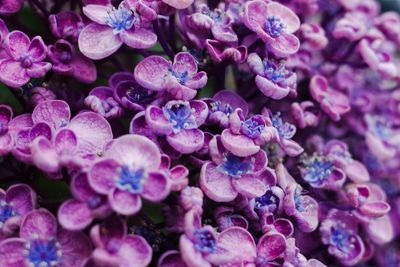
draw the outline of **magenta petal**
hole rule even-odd
[[[108,12],[112,10],[112,6],[106,5],[88,4],[83,7],[82,10],[85,15],[86,16],[91,20],[99,24],[106,25],[108,20],[110,16]]]
[[[294,232],[294,227],[291,221],[287,219],[281,218],[279,218],[274,221],[274,226],[277,231],[282,234],[287,238],[291,236]]]
[[[163,3],[165,3],[170,6],[177,9],[185,9],[189,7],[194,1],[195,0],[162,0]]]
[[[284,21],[285,27],[285,33],[290,34],[296,32],[300,27],[300,20],[296,14],[289,8],[283,5],[276,2],[272,2],[268,4],[268,15],[270,16],[274,16]]]
[[[45,239],[51,239],[56,237],[57,227],[57,223],[56,219],[53,214],[48,211],[44,209],[39,209],[31,212],[26,215],[21,223],[20,230],[20,237],[26,239],[24,240],[29,240],[36,236],[37,237]]]
[[[172,126],[171,124],[165,117],[162,109],[156,106],[152,105],[149,105],[145,111],[145,116],[146,122],[153,132],[160,135],[168,135],[172,133]]]
[[[89,185],[88,177],[86,172],[80,172],[73,176],[71,182],[70,186],[72,195],[78,200],[84,202],[88,201],[91,197],[96,196],[98,196]]]
[[[0,157],[8,154],[12,149],[14,145],[14,141],[11,135],[7,133],[7,134],[0,136]]]
[[[75,56],[74,56],[71,62],[73,76],[78,80],[84,83],[90,83],[94,82],[97,78],[97,74],[96,67],[92,60],[89,59],[79,54]]]
[[[285,251],[286,247],[286,242],[285,238],[282,234],[278,233],[275,233],[271,232],[273,233],[268,233],[262,236],[258,243],[257,248],[257,255],[265,258],[266,260],[271,261],[277,258],[278,257]]]
[[[294,54],[299,50],[300,46],[300,42],[298,38],[295,35],[291,34],[284,34],[279,37],[275,39],[272,41],[268,42],[268,44],[270,48],[275,55],[279,57],[286,57],[290,55]]]
[[[260,146],[254,144],[254,141],[246,136],[242,135],[238,135],[232,134],[230,130],[228,129],[227,129],[222,132],[221,136],[221,140],[225,148],[231,152],[235,155],[241,157],[245,157],[250,156],[255,154],[260,150]]]
[[[88,176],[89,183],[93,190],[101,194],[107,194],[114,186],[115,180],[118,178],[120,165],[119,163],[112,159],[105,159],[94,164],[89,171]]]
[[[34,123],[44,122],[48,124],[54,128],[54,129],[58,129],[66,125],[69,121],[71,116],[70,111],[69,105],[64,101],[60,100],[48,100],[50,101],[45,101],[38,104],[35,108],[32,113],[32,119]]]
[[[179,242],[180,249],[182,258],[183,260],[186,264],[186,266],[195,267],[211,267],[211,265],[207,260],[203,258],[203,256],[200,252],[196,251],[192,242],[186,235],[181,235]]]
[[[15,88],[21,87],[22,86],[29,82],[30,78],[26,73],[26,70],[22,68],[20,62],[14,61],[10,59],[5,59],[7,60],[0,61],[0,81],[8,86]]]
[[[33,63],[31,67],[26,69],[26,73],[32,78],[40,78],[44,76],[50,70],[52,66],[50,63],[46,62],[36,62],[38,63]]]
[[[164,173],[160,172],[151,172],[146,179],[143,192],[141,194],[142,197],[148,200],[155,202],[161,201],[167,197],[170,191],[170,182],[168,178]]]
[[[370,179],[370,177],[368,171],[364,165],[361,162],[354,160],[353,161],[345,165],[345,172],[347,175],[353,182],[358,183],[364,183],[369,181]]]
[[[5,40],[7,52],[15,61],[18,61],[21,57],[26,56],[30,44],[30,40],[28,36],[24,33],[20,31],[11,31],[7,36]]]
[[[113,28],[95,23],[91,23],[84,28],[81,32],[78,39],[79,48],[82,53],[86,56],[91,59],[97,60],[105,58],[109,56],[115,52],[120,48],[123,43],[119,36],[113,33]]]
[[[61,205],[58,211],[58,220],[61,226],[68,230],[73,231],[82,230],[88,226],[92,221],[93,217],[91,211],[88,207],[86,203],[71,199],[72,200],[68,200]]]
[[[159,91],[164,90],[165,77],[169,74],[169,69],[171,65],[167,60],[160,56],[150,56],[141,61],[135,68],[134,73],[135,80],[143,87],[152,90]]]
[[[69,153],[71,153],[76,149],[78,140],[74,132],[68,129],[61,129],[56,135],[54,139],[54,145],[56,150],[58,154]]]
[[[189,154],[199,150],[200,149],[201,149],[204,143],[204,134],[201,130],[197,129],[192,129],[188,130],[183,130],[178,133],[169,135],[167,136],[167,140],[170,145],[176,150],[181,153],[185,154]]]
[[[61,263],[59,267],[81,266],[85,260],[89,257],[92,251],[90,242],[88,238],[81,232],[73,232],[62,229],[58,232],[57,239],[60,244],[63,254]]]
[[[281,87],[262,76],[258,75],[257,75],[255,79],[256,84],[257,86],[264,95],[272,98],[273,99],[277,100],[281,99],[285,97],[289,94],[291,88],[287,87]]]
[[[42,171],[50,173],[54,173],[60,170],[60,165],[58,155],[56,150],[52,143],[48,139],[44,137],[38,137],[32,142],[31,146],[32,160],[35,165]]]
[[[78,141],[78,153],[82,155],[92,154],[96,154],[101,155],[104,151],[105,146],[113,137],[111,126],[105,118],[98,114],[93,112],[85,112],[79,114],[72,119],[68,127],[70,129],[74,132]]]
[[[46,58],[47,52],[47,48],[42,39],[40,36],[36,36],[38,37],[33,38],[28,49],[28,53],[31,55],[32,59],[34,62],[38,62],[43,60]]]
[[[234,254],[236,259],[240,262],[243,261],[247,261],[251,262],[256,256],[256,245],[254,240],[251,234],[246,230],[240,227],[235,227],[235,226],[227,229],[220,233],[218,237],[218,241],[219,245],[225,249],[230,253]]]
[[[24,1],[25,0],[5,0],[7,1],[2,1],[2,2],[0,6],[0,14],[3,15],[9,15],[13,14],[17,12],[22,8]]]
[[[244,176],[237,179],[232,179],[232,184],[236,191],[242,195],[248,198],[252,198],[259,197],[265,194],[267,190],[267,187],[262,181],[255,177],[251,176]]]
[[[8,125],[12,118],[13,114],[13,113],[12,109],[8,106],[4,105],[0,105],[0,124],[7,125]]]
[[[29,133],[29,137],[31,141],[32,141],[39,137],[43,137],[49,140],[53,139],[52,138],[52,130],[48,124],[44,122],[41,122],[36,124],[30,129]]]
[[[18,215],[22,216],[24,215],[35,208],[36,204],[36,194],[28,185],[22,184],[18,184],[11,186],[7,191],[6,198],[6,202],[10,203],[13,205],[13,209],[17,212]]]
[[[244,13],[242,18],[243,22],[250,30],[255,31],[256,31],[262,27],[264,27],[264,25],[267,19],[268,13],[268,7],[266,3],[266,2],[259,0],[255,1],[250,1],[245,4],[245,6]]]
[[[391,208],[389,204],[384,201],[373,201],[375,202],[366,203],[360,207],[360,211],[365,215],[369,217],[376,218],[381,217],[388,213],[389,212]]]
[[[116,212],[122,215],[126,215],[127,216],[135,214],[141,209],[142,203],[140,196],[136,194],[132,194],[128,192],[122,191],[116,188],[112,190],[111,190],[108,196],[108,198],[111,208]]]
[[[186,52],[181,52],[177,54],[176,55],[174,59],[173,68],[174,72],[182,73],[186,71],[190,74],[198,72],[197,71],[197,64],[195,59],[190,53]]]
[[[0,243],[0,266],[9,267],[18,267],[25,266],[25,259],[24,254],[26,242],[21,238],[9,238]]]
[[[127,235],[123,240],[120,248],[118,252],[119,257],[123,260],[123,266],[136,267],[145,267],[149,265],[151,261],[152,255],[152,249],[145,239],[143,237],[134,235]]]
[[[121,40],[127,45],[132,48],[139,49],[144,49],[152,47],[157,43],[157,35],[151,31],[141,28],[134,29],[134,26],[132,29],[127,31],[123,31],[120,35]]]
[[[231,180],[232,178],[222,173],[217,170],[217,166],[210,162],[203,164],[201,171],[199,180],[200,186],[204,193],[211,199],[218,202],[228,202],[234,200],[238,194],[238,193],[232,185]]]
[[[185,263],[184,263],[182,259],[179,251],[174,250],[170,250],[165,252],[160,256],[157,266],[158,267],[187,267]]]

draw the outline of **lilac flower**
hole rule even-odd
[[[346,13],[345,16],[336,22],[335,27],[332,33],[335,38],[342,38],[347,39],[350,41],[357,41],[361,39],[366,34],[368,29],[366,23],[367,18],[363,15],[359,13]]]
[[[262,215],[261,220],[261,228],[263,233],[278,233],[282,234],[285,238],[290,238],[294,233],[294,229],[295,229],[291,221],[287,219],[283,218],[275,218],[275,216],[271,213],[266,213]]]
[[[229,61],[233,62],[237,64],[239,63],[243,63],[247,58],[247,47],[243,45],[238,46],[236,45],[228,45],[216,40],[207,39],[205,42],[205,46],[211,57],[215,62]]]
[[[9,153],[12,149],[14,144],[13,139],[13,138],[10,133],[9,129],[9,125],[13,116],[13,114],[12,109],[8,106],[4,105],[0,105],[0,156],[3,156]]]
[[[53,65],[53,71],[60,74],[73,76],[76,79],[82,82],[87,83],[91,83],[95,81],[97,77],[96,68],[93,62],[89,59],[74,51],[74,47],[66,40],[58,40],[55,44],[48,47],[49,54],[49,58]]]
[[[85,105],[89,107],[94,111],[99,114],[108,119],[118,118],[123,115],[123,109],[115,99],[114,96],[114,92],[111,88],[107,87],[99,86],[101,87],[94,87],[89,94],[85,99]]]
[[[309,44],[311,49],[315,49],[320,50],[324,49],[328,44],[328,38],[326,37],[324,29],[319,25],[314,23],[305,23],[301,25],[300,29],[300,33],[302,37],[303,40]]]
[[[36,194],[28,185],[22,184],[16,184],[9,187],[7,191],[0,189],[0,240],[12,235],[19,227],[21,223],[22,218],[36,207]]]
[[[272,140],[278,134],[273,126],[267,123],[262,115],[254,115],[247,119],[241,109],[237,109],[229,116],[229,129],[225,129],[221,134],[221,140],[224,146],[233,154],[240,157],[245,157],[253,155],[259,151],[261,146]]]
[[[238,108],[242,109],[243,116],[247,117],[248,111],[248,105],[246,101],[239,95],[232,91],[227,90],[223,90],[216,93],[213,98],[207,99],[202,99],[207,103],[209,110],[209,114],[207,119],[207,123],[213,124],[217,124],[223,128],[227,128],[229,125],[229,118],[232,113]]]
[[[274,2],[267,3],[261,0],[254,0],[246,3],[242,19],[243,23],[251,30],[255,32],[267,45],[270,50],[278,57],[285,57],[295,53],[298,51],[300,44],[299,40],[293,33],[299,29],[300,25],[300,21],[296,14],[288,8],[281,4]]]
[[[146,122],[152,131],[157,134],[166,136],[167,142],[176,150],[181,153],[189,154],[201,149],[204,143],[204,133],[199,128],[206,120],[208,113],[208,107],[203,101],[195,100],[189,101],[170,101],[162,108],[152,105],[148,106],[145,113]]]
[[[46,57],[47,49],[41,37],[37,36],[31,41],[25,33],[18,31],[14,31],[5,36],[5,48],[8,58],[0,61],[0,81],[9,86],[15,88],[21,87],[29,82],[31,78],[39,78],[44,76],[51,68],[51,64],[43,61]]]
[[[220,230],[223,231],[231,227],[237,226],[246,229],[248,229],[249,224],[247,220],[244,216],[238,214],[234,214],[234,209],[229,207],[221,206],[214,211],[214,216]]]
[[[312,77],[310,84],[310,92],[313,98],[319,103],[321,108],[331,119],[335,121],[339,121],[342,115],[350,111],[350,107],[349,98],[344,94],[330,87],[325,77],[318,75]]]
[[[134,72],[135,80],[143,87],[155,91],[167,91],[174,99],[183,100],[191,100],[196,96],[197,90],[205,86],[207,82],[207,74],[203,71],[198,72],[196,59],[193,56],[186,52],[180,52],[175,56],[173,64],[169,62],[161,56],[150,56],[141,61],[135,68]]]
[[[251,53],[248,57],[247,62],[250,68],[256,75],[255,82],[257,86],[264,95],[272,98],[278,100],[283,98],[287,96],[291,91],[295,91],[297,78],[295,73],[285,68],[285,64],[283,61],[279,62],[272,59],[268,59],[266,58],[262,60],[256,53]]]
[[[110,6],[96,5],[87,5],[83,7],[83,11],[86,16],[93,21],[82,30],[78,40],[80,51],[86,56],[94,60],[102,59],[109,56],[118,50],[124,42],[130,47],[140,49],[149,48],[155,45],[157,41],[157,36],[151,31],[147,29],[147,26],[135,12],[130,9],[126,2],[122,1],[117,9]]]
[[[274,185],[267,189],[266,193],[264,195],[249,200],[246,209],[246,215],[252,219],[260,221],[265,214],[271,215],[275,213],[282,213],[282,206],[284,195],[284,191],[278,186]]]
[[[267,167],[267,160],[265,152],[261,150],[252,156],[244,157],[239,157],[234,155],[222,145],[221,136],[215,136],[210,143],[210,154],[213,160],[204,164],[201,169],[199,181],[201,189],[211,199],[218,202],[228,202],[234,200],[239,194],[249,198],[259,197],[265,194],[268,187],[275,185],[276,179],[274,171]]]
[[[215,40],[219,41],[228,45],[237,44],[238,40],[238,37],[232,28],[232,18],[227,15],[224,11],[218,8],[212,10],[205,4],[199,4],[197,8],[197,12],[193,13],[192,15],[186,16],[184,21],[189,30],[188,37],[194,41],[200,37],[201,39],[205,39],[209,38],[211,33]],[[203,43],[200,47],[204,47]],[[205,41],[200,41],[201,43]]]
[[[286,247],[286,240],[284,236],[277,232],[270,232],[263,235],[256,246],[253,236],[246,230],[240,227],[232,227],[225,230],[219,235],[218,240],[229,252],[234,254],[236,256],[229,262],[238,266],[246,264],[252,264],[258,266],[274,266],[278,264],[275,260],[279,259],[285,251]]]
[[[0,253],[9,257],[0,257],[0,265],[5,267],[24,266],[58,266],[62,267],[73,266],[80,266],[90,254],[91,250],[90,244],[86,236],[79,232],[70,232],[63,229],[58,229],[56,218],[48,211],[44,209],[39,209],[26,214],[21,223],[19,237],[11,238],[4,240],[0,243]]]
[[[66,229],[72,231],[82,230],[88,226],[95,219],[103,219],[110,215],[112,211],[108,204],[106,197],[99,194],[94,191],[91,188],[89,184],[87,174],[83,172],[80,172],[73,176],[71,183],[71,192],[74,198],[66,201],[61,205],[58,211],[58,220],[61,226]]]
[[[125,135],[113,141],[110,148],[106,152],[102,160],[96,162],[90,169],[88,173],[89,184],[95,192],[108,197],[108,201],[112,209],[119,214],[130,215],[137,213],[141,208],[142,204],[141,197],[154,202],[160,201],[168,196],[170,189],[170,182],[166,175],[159,169],[161,158],[160,152],[157,146],[151,141],[145,137],[137,135]]]
[[[305,102],[298,103],[296,102],[291,104],[291,113],[297,127],[301,128],[312,127],[317,127],[320,121],[321,115],[319,111],[315,106],[313,102],[309,101],[303,101]]]
[[[329,246],[328,250],[331,255],[335,256],[339,261],[345,265],[350,266],[354,265],[360,262],[365,251],[365,245],[358,233],[357,228],[357,222],[350,213],[333,209],[328,214],[327,218],[321,223],[320,229],[322,242]]]
[[[38,168],[46,172],[55,173],[59,171],[62,166],[72,166],[76,165],[81,166],[86,164],[86,160],[102,154],[105,146],[112,138],[111,128],[107,121],[96,113],[90,112],[86,112],[79,114],[70,121],[70,109],[66,102],[58,100],[45,101],[36,106],[32,114],[33,126],[26,137],[26,142],[30,145],[31,159]]]
[[[100,224],[95,225],[91,230],[90,235],[95,247],[91,258],[100,266],[110,266],[144,267],[149,265],[152,255],[152,249],[144,238],[140,236],[129,234],[126,223],[120,218],[111,217]]]
[[[171,182],[171,191],[180,191],[185,189],[188,185],[189,181],[188,179],[189,171],[185,166],[181,165],[177,165],[171,168],[171,160],[169,156],[164,154],[163,153],[161,160],[161,164],[160,169],[163,169],[165,173],[167,173]]]
[[[75,43],[78,39],[79,33],[83,29],[84,25],[81,16],[73,12],[65,11],[67,12],[62,12],[54,15],[50,15],[49,18],[50,28],[54,36],[58,38],[63,39],[69,40]]]
[[[4,16],[11,15],[18,12],[22,7],[24,3],[24,0],[4,0],[1,2],[0,9],[0,15],[6,15]]]
[[[225,248],[219,244],[215,230],[210,225],[202,226],[201,219],[199,215],[193,210],[192,210],[185,214],[185,233],[181,235],[179,243],[182,259],[188,267],[210,267],[213,265],[222,265],[228,263],[232,256]]]

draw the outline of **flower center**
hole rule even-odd
[[[210,231],[206,230],[196,230],[194,233],[194,246],[196,250],[205,253],[214,253],[217,249],[217,244],[216,240],[214,236]]]
[[[241,158],[229,153],[225,157],[222,163],[218,166],[218,170],[222,173],[234,178],[239,178],[243,175],[249,174],[253,172],[254,167],[252,163],[250,162],[245,158]]]
[[[135,194],[141,193],[143,189],[143,185],[146,175],[144,169],[142,168],[134,170],[131,170],[128,166],[124,165],[125,166],[122,166],[120,170],[120,174],[119,178],[116,182],[116,187],[123,191],[126,191],[130,193]]]
[[[285,139],[290,139],[295,135],[296,131],[296,127],[293,125],[287,122],[283,122],[280,112],[277,112],[272,118],[272,125],[278,132],[280,137],[284,138]]]
[[[285,25],[280,18],[279,18],[275,16],[268,16],[265,24],[266,30],[266,31],[272,38],[276,38],[280,36],[284,33],[285,29]]]
[[[327,178],[331,175],[333,168],[333,163],[328,159],[322,156],[316,154],[312,156],[304,159],[303,160],[302,164],[303,163],[305,172],[304,179],[312,185],[320,185],[324,183]]]
[[[164,116],[168,121],[172,123],[174,133],[178,133],[183,129],[193,129],[197,128],[197,126],[193,112],[188,101],[180,101],[180,102],[176,102],[173,104],[168,104],[163,108],[163,112]]]
[[[268,190],[263,196],[255,198],[255,204],[254,208],[256,209],[260,209],[268,206],[268,210],[271,212],[274,212],[277,208],[279,205],[279,198],[270,190]]]
[[[339,224],[331,228],[331,237],[330,241],[331,245],[332,245],[336,247],[341,251],[345,253],[348,253],[351,248],[353,248],[354,239],[353,241],[351,232],[347,229],[346,230],[345,225],[341,224]]]
[[[38,239],[30,242],[26,247],[27,253],[26,251],[27,258],[29,262],[29,266],[36,267],[48,267],[57,265],[61,256],[60,244],[54,240],[47,241],[49,240],[42,240]]]
[[[301,194],[302,190],[301,187],[297,187],[295,190],[294,195],[294,201],[296,210],[300,212],[303,212],[307,210],[307,205],[304,203],[303,198]]]
[[[291,74],[291,72],[286,69],[285,66],[285,62],[283,61],[277,62],[273,60],[269,60],[265,59],[263,61],[265,77],[271,81],[276,84],[284,82]]]
[[[63,52],[62,52],[59,59],[60,61],[61,62],[65,64],[70,63],[71,61],[72,56],[70,52],[65,51]]]
[[[133,25],[138,23],[138,19],[131,10],[128,9],[123,7],[120,7],[117,9],[114,8],[108,12],[108,18],[107,23],[110,27],[114,28],[114,34],[118,34],[124,31],[131,29]]]
[[[381,140],[386,140],[390,138],[391,134],[392,136],[390,125],[389,127],[388,123],[378,119],[378,120],[375,121],[373,127],[373,131],[377,137],[378,136]]]
[[[170,70],[170,73],[177,79],[179,83],[183,85],[187,82],[189,78],[189,74],[188,71],[180,72],[172,70]]]
[[[208,9],[204,11],[203,10],[203,15],[204,14],[211,18],[214,22],[218,23],[222,23],[224,21],[225,13],[220,9],[214,9],[214,11]]]
[[[29,68],[31,67],[33,63],[30,55],[25,55],[27,56],[23,56],[20,58],[21,66],[24,68]]]
[[[130,86],[130,88],[126,91],[126,95],[128,99],[132,102],[141,104],[145,104],[151,101],[152,99],[153,94],[148,90],[138,85],[136,86]]]
[[[99,196],[92,196],[87,200],[87,204],[90,209],[94,209],[98,208],[101,204],[102,202],[102,198]]]
[[[252,117],[243,122],[242,121],[241,130],[240,128],[241,133],[252,139],[255,139],[259,137],[264,129],[266,124],[262,116],[256,115]]]
[[[122,244],[122,243],[120,239],[112,238],[113,239],[109,240],[106,246],[107,251],[112,254],[114,254],[118,252],[119,251]]]
[[[227,116],[229,116],[233,111],[233,109],[231,105],[226,103],[227,104],[223,104],[221,101],[217,100],[210,103],[211,109],[212,112],[216,112],[218,111],[223,113]]]
[[[4,224],[9,218],[16,216],[16,214],[11,205],[4,201],[0,201],[0,229]]]

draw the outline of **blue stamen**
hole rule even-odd
[[[307,209],[307,208],[303,200],[302,195],[301,196],[302,191],[301,187],[297,187],[295,190],[294,197],[295,207],[297,211],[302,212],[306,211]]]
[[[283,122],[280,112],[277,112],[272,118],[272,124],[274,128],[276,128],[279,134],[279,136],[285,139],[290,139],[294,136],[296,132],[296,128],[294,125],[287,122]]]
[[[264,129],[266,124],[265,123],[264,119],[260,116],[253,116],[242,123],[240,131],[241,131],[241,133],[252,139],[255,139],[259,137]]]
[[[234,178],[239,178],[243,175],[250,174],[253,172],[254,166],[250,162],[246,161],[246,159],[238,157],[232,154],[227,154],[224,159],[222,163],[218,166],[218,170],[222,173]]]
[[[141,104],[145,104],[150,102],[153,98],[154,94],[152,93],[150,93],[150,91],[138,85],[136,86],[132,86],[126,91],[126,95],[128,99],[132,102]]]
[[[225,115],[229,116],[233,111],[233,109],[231,105],[229,104],[224,104],[220,101],[218,100],[210,103],[211,108],[211,112],[215,112],[219,111],[224,113]]]
[[[60,245],[54,240],[49,241],[45,240],[34,240],[28,244],[27,249],[27,258],[29,262],[29,266],[36,267],[44,267],[57,266],[61,255],[61,251],[59,249]]]
[[[348,229],[346,229],[344,225],[340,224],[336,226],[331,228],[331,238],[330,243],[341,251],[347,254],[352,247],[353,245],[352,239],[352,236]]]
[[[214,236],[210,231],[206,230],[196,230],[193,237],[194,239],[193,241],[195,249],[203,253],[214,253],[217,249],[217,242]]]
[[[16,212],[13,209],[11,205],[4,201],[0,201],[0,229],[6,221],[10,218],[16,216]]]
[[[263,196],[255,198],[255,204],[254,209],[258,210],[259,209],[269,206],[269,208],[271,208],[270,212],[274,212],[277,208],[279,205],[279,198],[270,190],[268,190]]]
[[[129,169],[129,167],[125,165],[121,167],[120,172],[120,176],[118,180],[116,182],[116,187],[123,191],[126,191],[133,194],[137,194],[142,192],[143,188],[143,184],[145,177],[145,173],[144,169],[141,168],[133,171]]]
[[[128,9],[123,7],[120,7],[117,9],[114,8],[108,12],[109,18],[108,16],[107,24],[111,27],[115,29],[113,30],[114,34],[118,34],[124,31],[131,29],[133,25],[138,23],[138,19],[132,11]]]
[[[178,81],[180,84],[184,85],[189,79],[189,75],[188,71],[180,72],[175,71],[171,69],[170,72]]]
[[[185,101],[183,101],[170,105],[167,104],[163,109],[163,113],[165,118],[172,123],[174,133],[178,133],[183,129],[193,129],[197,128],[197,124],[191,108],[189,102]]]
[[[283,22],[278,17],[274,16],[269,16],[266,21],[265,25],[266,29],[266,31],[272,38],[276,38],[282,35],[282,32],[283,34],[285,30],[285,26]]]
[[[269,60],[265,59],[263,61],[265,77],[271,81],[276,84],[284,82],[287,78],[291,76],[292,73],[285,68],[285,62],[283,61],[277,62],[273,60]]]
[[[313,156],[305,158],[302,161],[303,166],[302,169],[305,174],[303,179],[313,186],[319,186],[325,183],[328,178],[331,174],[333,170],[333,163],[328,159],[322,156],[314,154]]]

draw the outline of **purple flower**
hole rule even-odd
[[[93,261],[100,266],[109,266],[115,267],[119,266],[134,267],[144,267],[149,265],[152,257],[152,250],[150,246],[144,238],[140,236],[129,234],[126,223],[121,218],[115,217],[111,217],[100,224],[95,225],[91,230],[90,235],[95,247],[92,256]]]
[[[21,223],[22,218],[36,207],[36,194],[28,185],[22,184],[15,184],[8,188],[6,192],[0,188],[0,240],[4,239],[4,238],[13,234],[19,227]]]
[[[191,15],[185,17],[184,21],[189,30],[187,33],[189,38],[196,42],[194,43],[200,43],[202,48],[204,45],[204,39],[210,38],[211,33],[214,39],[223,43],[233,45],[238,43],[238,37],[232,28],[232,18],[228,15],[222,10],[218,8],[212,10],[205,4],[199,4],[196,12]],[[195,41],[201,38],[198,42]]]
[[[358,224],[354,217],[348,212],[333,209],[330,210],[326,219],[321,223],[320,230],[322,242],[329,246],[328,250],[331,255],[335,256],[339,261],[345,265],[350,266],[354,265],[360,262],[366,249],[363,241],[359,235],[357,230]]]
[[[324,29],[319,25],[314,23],[305,23],[301,25],[300,29],[300,33],[302,37],[303,40],[308,44],[309,44],[311,49],[315,49],[320,50],[324,49],[328,44],[328,38],[326,37]]]
[[[335,27],[332,33],[334,37],[338,39],[341,38],[347,39],[350,41],[357,41],[361,39],[367,32],[367,28],[366,17],[359,13],[352,13],[348,12],[350,13],[346,13],[344,17],[340,19],[336,22]]]
[[[262,115],[254,115],[247,120],[242,110],[238,108],[229,116],[229,129],[225,129],[221,134],[221,140],[224,146],[233,154],[240,157],[245,157],[253,155],[260,150],[260,146],[264,145],[277,136],[277,132],[271,125],[267,125],[266,121]]]
[[[70,121],[70,109],[66,102],[58,100],[49,100],[40,103],[36,106],[32,114],[31,120],[32,124],[30,128],[20,130],[16,136],[16,146],[13,152],[22,159],[28,162],[32,162],[40,169],[46,172],[54,174],[60,170],[62,166],[81,166],[85,164],[87,160],[98,155],[102,154],[105,146],[112,138],[111,128],[107,121],[96,113],[90,112],[86,112],[79,114]]]
[[[89,241],[84,234],[77,232],[70,232],[63,229],[58,229],[56,218],[48,211],[44,209],[39,209],[26,214],[21,223],[19,237],[11,238],[4,240],[0,243],[0,251],[1,255],[9,255],[9,257],[0,257],[0,265],[5,267],[24,266],[58,266],[63,267],[80,266],[90,254],[91,250],[91,246]]]
[[[246,229],[248,229],[249,224],[247,220],[244,216],[238,214],[234,214],[234,209],[230,207],[221,206],[214,210],[214,216],[220,230],[223,231],[231,227],[237,226]]]
[[[189,171],[185,166],[181,165],[177,165],[171,168],[171,160],[169,156],[164,154],[163,153],[161,160],[161,164],[160,169],[163,169],[165,173],[167,173],[171,182],[171,191],[180,191],[185,189],[188,185],[189,181],[188,179]]]
[[[237,64],[242,63],[247,59],[247,47],[243,45],[238,46],[236,45],[232,45],[226,44],[217,40],[206,39],[205,44],[206,48],[210,55],[213,60],[219,63],[219,62],[226,61],[230,61]]]
[[[150,56],[141,61],[135,68],[134,72],[135,80],[144,88],[156,91],[167,91],[174,99],[183,100],[191,100],[196,96],[197,90],[205,86],[207,82],[207,74],[203,71],[198,72],[196,59],[192,55],[186,52],[180,52],[175,56],[173,64],[169,62],[161,56]]]
[[[297,52],[300,46],[300,43],[298,39],[293,33],[299,29],[300,25],[300,21],[296,14],[288,8],[281,4],[274,2],[267,3],[261,0],[254,0],[246,3],[242,17],[242,21],[249,29],[253,31],[265,42],[272,53],[279,57],[285,57]]]
[[[228,263],[232,256],[224,247],[220,245],[217,239],[217,235],[213,227],[207,225],[202,227],[201,218],[193,209],[192,211],[187,212],[184,219],[185,227],[184,225],[185,233],[180,238],[179,244],[181,253],[182,260],[185,262],[188,267],[210,267],[214,265],[222,265]]]
[[[285,67],[285,62],[281,61],[281,62],[271,59],[265,58],[263,60],[255,53],[251,53],[248,57],[247,62],[251,70],[256,74],[255,81],[256,85],[264,95],[272,98],[278,100],[283,98],[287,96],[291,91],[295,92],[297,79],[296,74]]]
[[[248,112],[248,105],[246,101],[242,97],[236,93],[232,91],[227,90],[223,90],[216,93],[213,97],[208,99],[202,99],[208,104],[209,114],[207,119],[207,123],[216,124],[223,128],[227,128],[229,125],[229,118],[232,113],[238,108],[242,109],[243,116],[247,116]]]
[[[291,113],[297,127],[301,128],[312,127],[317,127],[320,121],[321,115],[319,111],[315,106],[313,102],[309,101],[304,101],[300,103],[294,102],[291,106]]]
[[[107,87],[99,86],[101,87],[96,87],[90,91],[89,95],[84,100],[86,106],[90,107],[94,111],[104,117],[108,119],[118,118],[122,116],[124,112],[123,108],[120,105],[114,98],[114,92],[111,88]]]
[[[73,176],[70,186],[71,186],[71,192],[74,198],[66,201],[61,205],[58,211],[58,220],[61,226],[66,229],[72,231],[82,230],[88,226],[95,219],[102,219],[110,215],[112,211],[108,204],[106,197],[95,192],[89,185],[87,174],[82,172]]]
[[[86,56],[94,60],[102,59],[109,56],[118,50],[124,42],[128,47],[140,49],[149,48],[155,45],[157,41],[157,37],[153,32],[148,29],[146,24],[137,13],[130,9],[126,2],[122,1],[117,9],[110,6],[96,5],[87,5],[83,7],[83,11],[86,16],[93,21],[82,30],[78,40],[80,51]]]
[[[2,156],[7,155],[12,149],[14,144],[13,135],[12,137],[9,130],[9,126],[12,119],[13,115],[12,109],[8,106],[4,105],[0,105],[0,156]]]
[[[49,58],[53,65],[52,70],[57,73],[65,75],[71,75],[76,79],[82,82],[87,83],[91,83],[95,81],[97,77],[96,67],[93,62],[89,59],[74,51],[74,47],[66,40],[58,40],[55,44],[48,47],[49,54]]]
[[[176,150],[181,153],[189,154],[201,149],[204,143],[204,133],[199,128],[206,120],[208,113],[208,108],[205,102],[198,100],[189,101],[168,101],[162,109],[154,105],[151,105],[147,107],[145,114],[146,121],[150,129],[156,134],[165,136],[168,143]]]
[[[67,12],[62,12],[55,15],[50,15],[49,18],[50,28],[54,36],[61,39],[66,39],[71,41],[75,43],[78,39],[79,33],[83,29],[84,25],[81,16],[73,12],[65,11]]]
[[[44,76],[51,68],[51,64],[43,61],[46,57],[47,53],[47,49],[40,35],[31,40],[29,38],[25,33],[18,31],[13,31],[6,36],[5,41],[5,48],[8,58],[0,61],[0,81],[9,86],[15,88],[21,87],[29,82],[31,78],[39,78]]]
[[[89,183],[93,190],[102,195],[107,195],[109,203],[112,209],[119,214],[128,215],[136,214],[141,208],[142,204],[141,197],[154,202],[160,201],[168,196],[170,189],[170,182],[166,175],[159,168],[161,161],[161,156],[158,147],[151,141],[145,137],[137,135],[125,135],[113,141],[110,148],[106,152],[102,160],[96,162],[90,169],[88,173]]]
[[[18,12],[22,7],[24,3],[24,0],[2,0],[0,6],[0,15],[5,15],[5,16],[13,14]]]
[[[220,136],[215,136],[210,142],[210,154],[213,161],[205,163],[202,167],[199,180],[201,189],[211,199],[218,202],[228,202],[234,200],[239,194],[249,198],[259,197],[265,194],[268,187],[275,185],[276,179],[274,171],[267,167],[267,160],[266,153],[261,150],[252,156],[244,157],[239,157],[234,155],[228,150],[226,150],[222,144]]]
[[[265,234],[260,238],[256,246],[253,236],[248,231],[243,228],[234,226],[225,230],[218,236],[219,243],[230,253],[234,255],[233,259],[229,263],[235,266],[244,266],[244,264],[252,264],[256,266],[274,266],[279,263],[274,261],[278,259],[282,256],[286,249],[286,240],[283,234],[272,231]]]
[[[313,98],[319,103],[321,108],[332,120],[336,121],[340,121],[342,115],[350,111],[350,102],[348,97],[344,94],[330,87],[326,78],[320,75],[316,75],[311,78],[310,84],[310,92]]]

